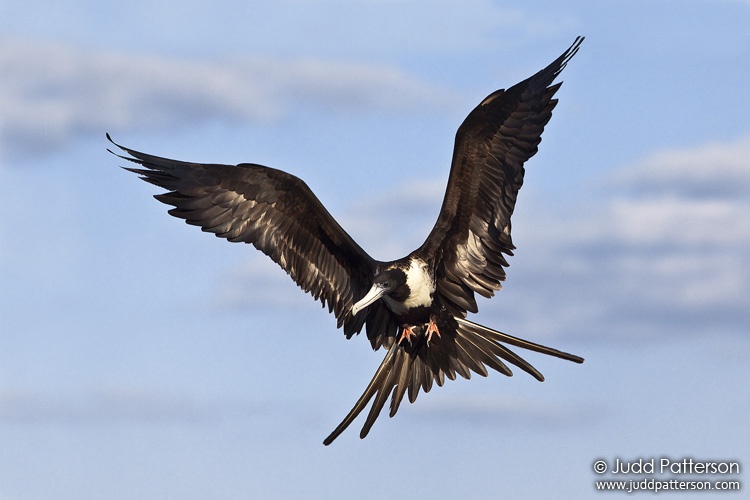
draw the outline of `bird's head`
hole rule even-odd
[[[355,315],[359,312],[385,295],[399,302],[405,300],[409,295],[409,291],[406,273],[401,269],[395,268],[385,270],[374,278],[372,286],[365,296],[352,306],[352,314]]]

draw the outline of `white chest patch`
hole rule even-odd
[[[435,282],[433,278],[430,274],[426,263],[419,259],[411,259],[409,268],[405,270],[406,276],[406,283],[411,293],[403,303],[398,303],[386,296],[385,299],[391,309],[397,313],[416,307],[423,306],[427,307],[431,305],[433,295],[435,291]]]

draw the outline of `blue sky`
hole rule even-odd
[[[0,272],[0,500],[61,499],[324,498],[455,497],[595,498],[593,461],[667,456],[750,462],[748,371],[750,316],[750,102],[744,90],[750,75],[750,3],[736,0],[524,2],[332,1],[63,2],[0,0]],[[455,129],[474,105],[497,88],[510,86],[553,61],[580,33],[588,38],[563,74],[560,99],[537,155],[530,161],[512,225],[518,253],[510,260],[507,285],[475,317],[483,324],[586,357],[583,366],[531,354],[526,356],[547,378],[542,384],[522,374],[450,382],[400,409],[394,420],[382,415],[365,441],[358,440],[359,420],[329,448],[320,444],[358,398],[384,354],[372,352],[363,337],[345,341],[334,320],[253,247],[228,244],[166,215],[165,207],[150,197],[159,191],[116,167],[123,163],[106,151],[105,131],[124,145],[163,156],[206,162],[258,162],[302,176],[349,232],[377,259],[399,258],[420,244],[436,218],[448,173]],[[729,493],[701,493],[701,499],[737,497]]]

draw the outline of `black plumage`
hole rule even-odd
[[[467,320],[466,314],[477,311],[475,293],[490,298],[505,279],[506,255],[512,255],[511,218],[524,174],[524,163],[537,152],[542,133],[557,102],[553,97],[561,85],[552,83],[578,49],[583,40],[580,36],[566,52],[538,73],[510,88],[492,93],[471,112],[458,129],[448,185],[437,222],[423,244],[405,258],[387,263],[373,259],[346,233],[302,180],[285,172],[255,164],[224,165],[182,162],[150,155],[114,144],[129,155],[120,157],[138,164],[141,168],[126,168],[167,191],[155,198],[173,207],[169,213],[229,241],[251,243],[283,268],[297,284],[331,311],[348,339],[365,328],[373,349],[385,348],[388,352],[367,388],[345,419],[323,442],[329,444],[373,401],[360,435],[364,438],[390,397],[390,416],[394,416],[405,395],[413,403],[421,389],[427,393],[435,383],[441,387],[446,378],[471,377],[471,371],[486,377],[489,368],[510,376],[509,363],[543,381],[542,374],[503,344],[531,350],[581,363],[580,357],[504,334]]]

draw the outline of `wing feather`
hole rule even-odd
[[[584,37],[578,37],[571,47],[547,67],[528,79],[506,90],[499,90],[489,95],[469,114],[457,132],[450,176],[439,218],[425,242],[415,253],[436,258],[437,291],[444,305],[454,314],[465,317],[466,313],[478,311],[474,293],[490,298],[505,279],[508,262],[502,254],[513,255],[514,246],[511,237],[511,218],[524,175],[524,163],[535,154],[543,131],[557,102],[553,97],[561,84],[551,84],[578,50]]]
[[[107,138],[129,156],[117,155],[141,167],[127,169],[149,182],[169,191],[155,196],[160,202],[173,206],[169,213],[229,241],[250,243],[267,255],[285,270],[296,283],[335,314],[339,327],[343,326],[347,336],[360,331],[368,314],[383,315],[379,308],[371,308],[354,318],[350,313],[352,304],[367,292],[377,263],[341,227],[302,180],[282,171],[254,164],[226,165],[183,162],[146,154],[119,145]]]

